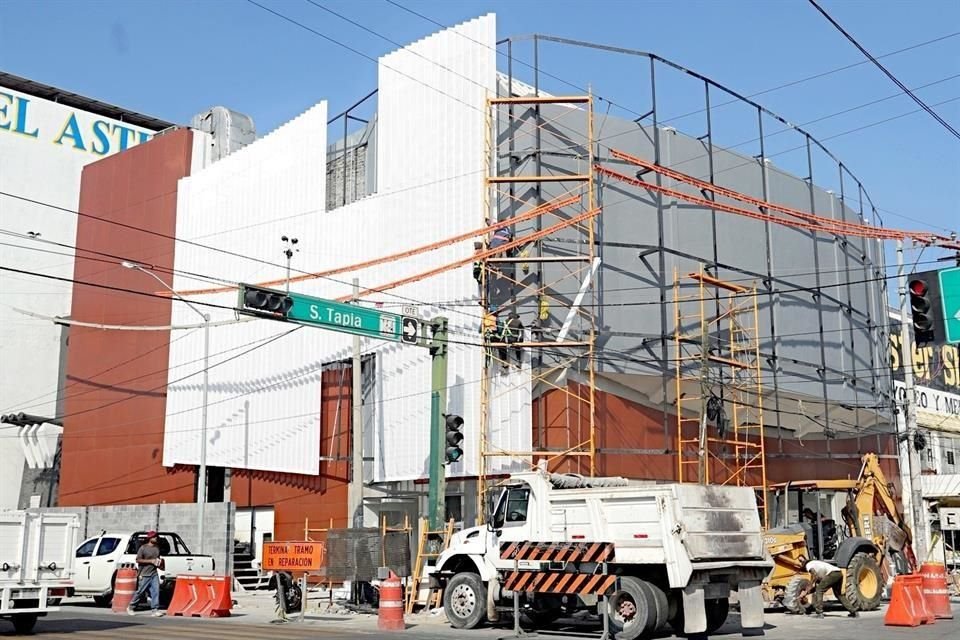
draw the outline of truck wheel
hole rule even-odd
[[[97,595],[93,597],[93,599],[96,605],[102,607],[107,607],[111,605],[113,597],[112,590],[110,594],[104,595]]]
[[[880,603],[884,583],[880,569],[874,557],[863,552],[854,555],[847,566],[846,579],[843,594],[848,604],[856,610],[863,611],[871,611],[877,609]]]
[[[16,634],[28,634],[32,632],[35,626],[39,616],[35,613],[28,614],[13,614],[12,620]]]
[[[476,627],[484,620],[486,613],[487,590],[479,575],[467,572],[456,574],[446,585],[443,598],[445,614],[454,628],[463,629],[471,629]]]
[[[640,583],[648,594],[648,601],[652,603],[651,610],[651,615],[653,619],[653,625],[650,631],[658,631],[667,625],[669,618],[669,603],[667,593],[656,585],[649,582],[645,582]]]
[[[801,597],[800,594],[804,592],[810,585],[810,580],[803,576],[794,576],[787,585],[785,589],[782,601],[783,605],[790,613],[799,614],[805,614],[811,606],[811,603],[809,595]]]
[[[620,581],[620,588],[612,594],[608,600],[610,628],[616,640],[633,640],[653,631],[656,624],[656,615],[657,605],[652,592],[646,588],[646,583],[641,579],[630,576],[621,576]]]
[[[707,635],[711,634],[718,630],[726,621],[729,611],[729,600],[726,598],[718,599],[705,599],[706,631]],[[683,636],[685,633],[684,629],[685,621],[681,605],[673,619],[669,620],[671,625],[678,636]]]

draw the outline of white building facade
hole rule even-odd
[[[0,73],[0,263],[4,268],[0,277],[0,414],[26,414],[58,422],[61,417],[63,396],[70,391],[70,380],[62,380],[68,329],[19,312],[17,302],[39,316],[67,316],[70,312],[81,170],[85,165],[148,140],[170,124],[6,73]],[[25,427],[0,423],[0,508],[15,508],[29,503],[20,496],[25,467],[38,470],[54,464],[60,427],[48,422]],[[87,212],[92,214],[109,216],[109,212]]]

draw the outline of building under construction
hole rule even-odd
[[[365,338],[362,342],[363,487],[351,489],[351,335],[235,316],[236,282],[259,284],[406,313],[450,319],[447,411],[464,417],[464,458],[448,466],[447,514],[468,526],[478,518],[484,481],[544,461],[552,469],[579,473],[756,486],[797,477],[846,477],[858,472],[861,452],[877,452],[896,478],[882,240],[899,233],[885,230],[863,184],[815,138],[733,90],[654,54],[539,36],[498,41],[493,14],[436,33],[380,59],[377,90],[334,118],[319,104],[256,142],[217,161],[203,155],[206,134],[182,129],[85,170],[80,206],[110,203],[117,216],[135,215],[152,191],[133,192],[119,209],[108,178],[126,163],[154,163],[151,153],[193,158],[165,179],[177,198],[162,201],[178,246],[157,248],[125,228],[123,238],[103,224],[82,219],[79,234],[104,252],[123,250],[169,271],[173,288],[194,302],[210,304],[213,364],[209,372],[208,429],[200,428],[203,392],[197,359],[203,343],[193,310],[173,302],[170,323],[195,328],[131,340],[131,351],[169,342],[165,396],[110,390],[122,380],[96,379],[105,391],[67,403],[61,503],[133,502],[149,485],[151,499],[189,500],[201,449],[218,480],[215,499],[234,500],[240,513],[262,513],[256,536],[296,540],[309,523],[398,522],[424,512],[430,421],[430,358],[426,350]],[[86,466],[87,451],[109,448],[135,425],[149,425],[149,473],[119,486],[113,469]],[[558,47],[620,69],[629,105],[606,99],[622,89],[573,82],[552,58]],[[103,330],[73,332],[67,372],[81,382],[103,368]],[[107,294],[80,287],[73,298],[76,318]],[[281,235],[300,238],[288,272],[282,256]],[[124,276],[123,287],[153,292],[157,284]],[[123,311],[113,293],[101,322]],[[362,497],[364,510],[348,514],[349,494]],[[103,267],[87,281],[110,277]],[[84,235],[85,223],[102,233]]]

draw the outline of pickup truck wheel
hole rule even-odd
[[[113,596],[112,590],[110,594],[104,595],[97,595],[92,598],[97,606],[106,607],[110,606],[112,602]]]
[[[32,632],[35,626],[39,616],[35,613],[31,613],[27,614],[13,614],[12,620],[16,634],[28,634]]]
[[[476,627],[484,620],[486,613],[487,590],[479,575],[472,573],[459,573],[449,580],[444,591],[443,597],[445,614],[453,627],[460,629],[471,629]]]
[[[643,580],[630,576],[622,576],[620,580],[620,588],[612,594],[608,600],[610,626],[616,640],[635,640],[654,630],[656,623],[656,613],[657,605],[652,590],[648,589],[646,584]]]

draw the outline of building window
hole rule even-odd
[[[462,523],[463,519],[463,495],[449,495],[445,497],[445,511],[447,520],[453,519],[455,523]]]
[[[954,451],[950,450],[946,450],[945,455],[947,465],[951,467],[955,466],[955,456]]]

